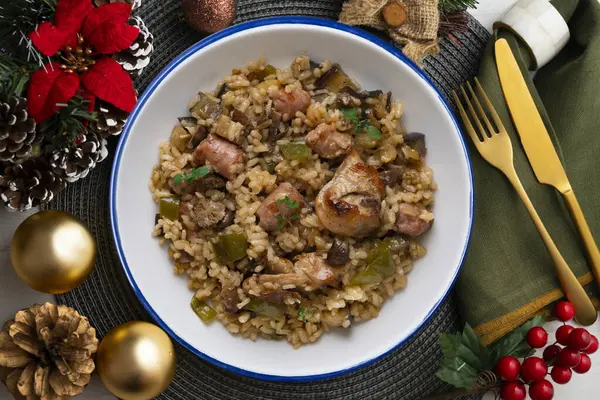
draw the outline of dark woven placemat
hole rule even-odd
[[[177,345],[178,367],[174,382],[160,399],[354,399],[392,399],[413,400],[448,388],[434,376],[441,354],[437,341],[440,332],[457,330],[461,326],[453,298],[449,297],[426,325],[404,346],[372,365],[342,377],[308,383],[272,383],[230,374],[204,361]],[[110,156],[84,179],[71,185],[45,208],[66,210],[76,215],[88,224],[98,241],[99,253],[95,271],[82,286],[71,292],[57,297],[58,301],[75,308],[89,317],[101,337],[114,327],[129,320],[150,320],[129,286],[118,259],[111,234],[108,203],[109,182],[112,160]],[[151,64],[137,82],[138,89],[143,90],[158,72],[183,50],[202,38],[200,34],[187,27],[178,16],[180,0],[144,0],[140,13],[155,36],[156,49]],[[475,74],[480,56],[489,36],[486,30],[475,21],[471,20],[468,33],[456,35],[456,40],[442,40],[440,54],[425,61],[425,71],[445,95],[459,84]],[[306,15],[336,19],[341,7],[341,0],[240,0],[237,22],[277,15]],[[114,151],[116,139],[109,146]]]

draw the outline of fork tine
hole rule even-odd
[[[483,99],[493,119],[495,124],[499,131],[505,131],[505,129],[501,119],[500,118],[494,107],[480,83],[477,77],[473,80],[475,81],[476,87],[480,95]]]
[[[468,95],[464,88],[464,86],[461,86],[461,91],[470,113],[472,118],[479,129],[480,138],[479,140],[481,141],[485,141],[488,136],[486,133],[485,129],[482,124],[481,125],[480,119],[475,110],[470,100]]]
[[[464,108],[456,91],[453,91],[453,95],[460,114],[464,124],[468,133],[475,145],[476,145],[481,141],[478,136]]]
[[[471,95],[472,96],[480,116],[483,120],[486,125],[488,129],[489,135],[487,136],[491,137],[495,132],[495,129],[494,129],[485,112],[477,96],[474,91],[470,82],[467,82],[467,86]]]

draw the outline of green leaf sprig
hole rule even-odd
[[[358,108],[343,108],[342,111],[343,116],[354,124],[355,128],[355,133],[359,133],[366,129],[366,135],[375,140],[379,140],[381,138],[382,134],[380,130],[374,126],[369,123],[371,122],[367,119],[359,120],[358,115]]]
[[[173,179],[174,183],[177,185],[181,184],[184,180],[188,182],[192,182],[196,180],[204,177],[208,175],[212,170],[208,167],[201,167],[194,169],[189,173],[185,172],[181,174],[175,175]]]
[[[298,314],[298,320],[304,322],[305,324],[312,315],[313,313],[314,312],[310,309],[306,309],[302,307],[300,307]]]
[[[519,358],[527,357],[534,351],[527,342],[527,333],[532,327],[544,325],[544,317],[537,316],[490,346],[484,346],[469,324],[465,325],[463,332],[452,334],[444,333],[440,335],[440,344],[444,358],[436,375],[440,379],[458,388],[473,390],[480,373],[492,370],[502,356],[513,356]]]
[[[291,225],[291,221],[300,219],[300,215],[294,214],[290,216],[286,213],[281,210],[281,206],[285,205],[289,211],[290,210],[299,209],[300,207],[299,203],[295,200],[290,200],[289,196],[285,196],[283,199],[277,200],[276,204],[280,209],[280,213],[276,216],[278,223],[278,229],[280,230],[287,224]]]

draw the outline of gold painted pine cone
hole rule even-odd
[[[16,399],[37,400],[65,400],[82,392],[90,380],[90,376],[96,367],[92,358],[99,347],[95,329],[90,326],[88,319],[72,308],[45,303],[44,305],[34,305],[18,312],[13,320],[6,322],[0,336],[0,379]]]

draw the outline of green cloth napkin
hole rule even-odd
[[[553,4],[568,22],[571,33],[571,40],[555,59],[541,69],[533,81],[528,71],[532,58],[526,46],[507,30],[496,30],[482,60],[478,77],[493,103],[510,135],[513,145],[515,166],[523,184],[551,235],[569,265],[591,295],[595,296],[597,289],[586,260],[583,246],[559,194],[556,190],[537,181],[527,159],[509,115],[498,77],[494,53],[494,41],[499,38],[505,38],[509,41],[562,160],[576,195],[595,237],[600,238],[600,203],[597,199],[600,188],[600,5],[597,0],[554,0]],[[470,247],[456,287],[463,317],[473,327],[487,345],[532,317],[536,313],[563,295],[555,275],[553,264],[540,237],[525,208],[506,178],[497,170],[485,162],[467,137],[470,150],[475,183],[475,219]]]

